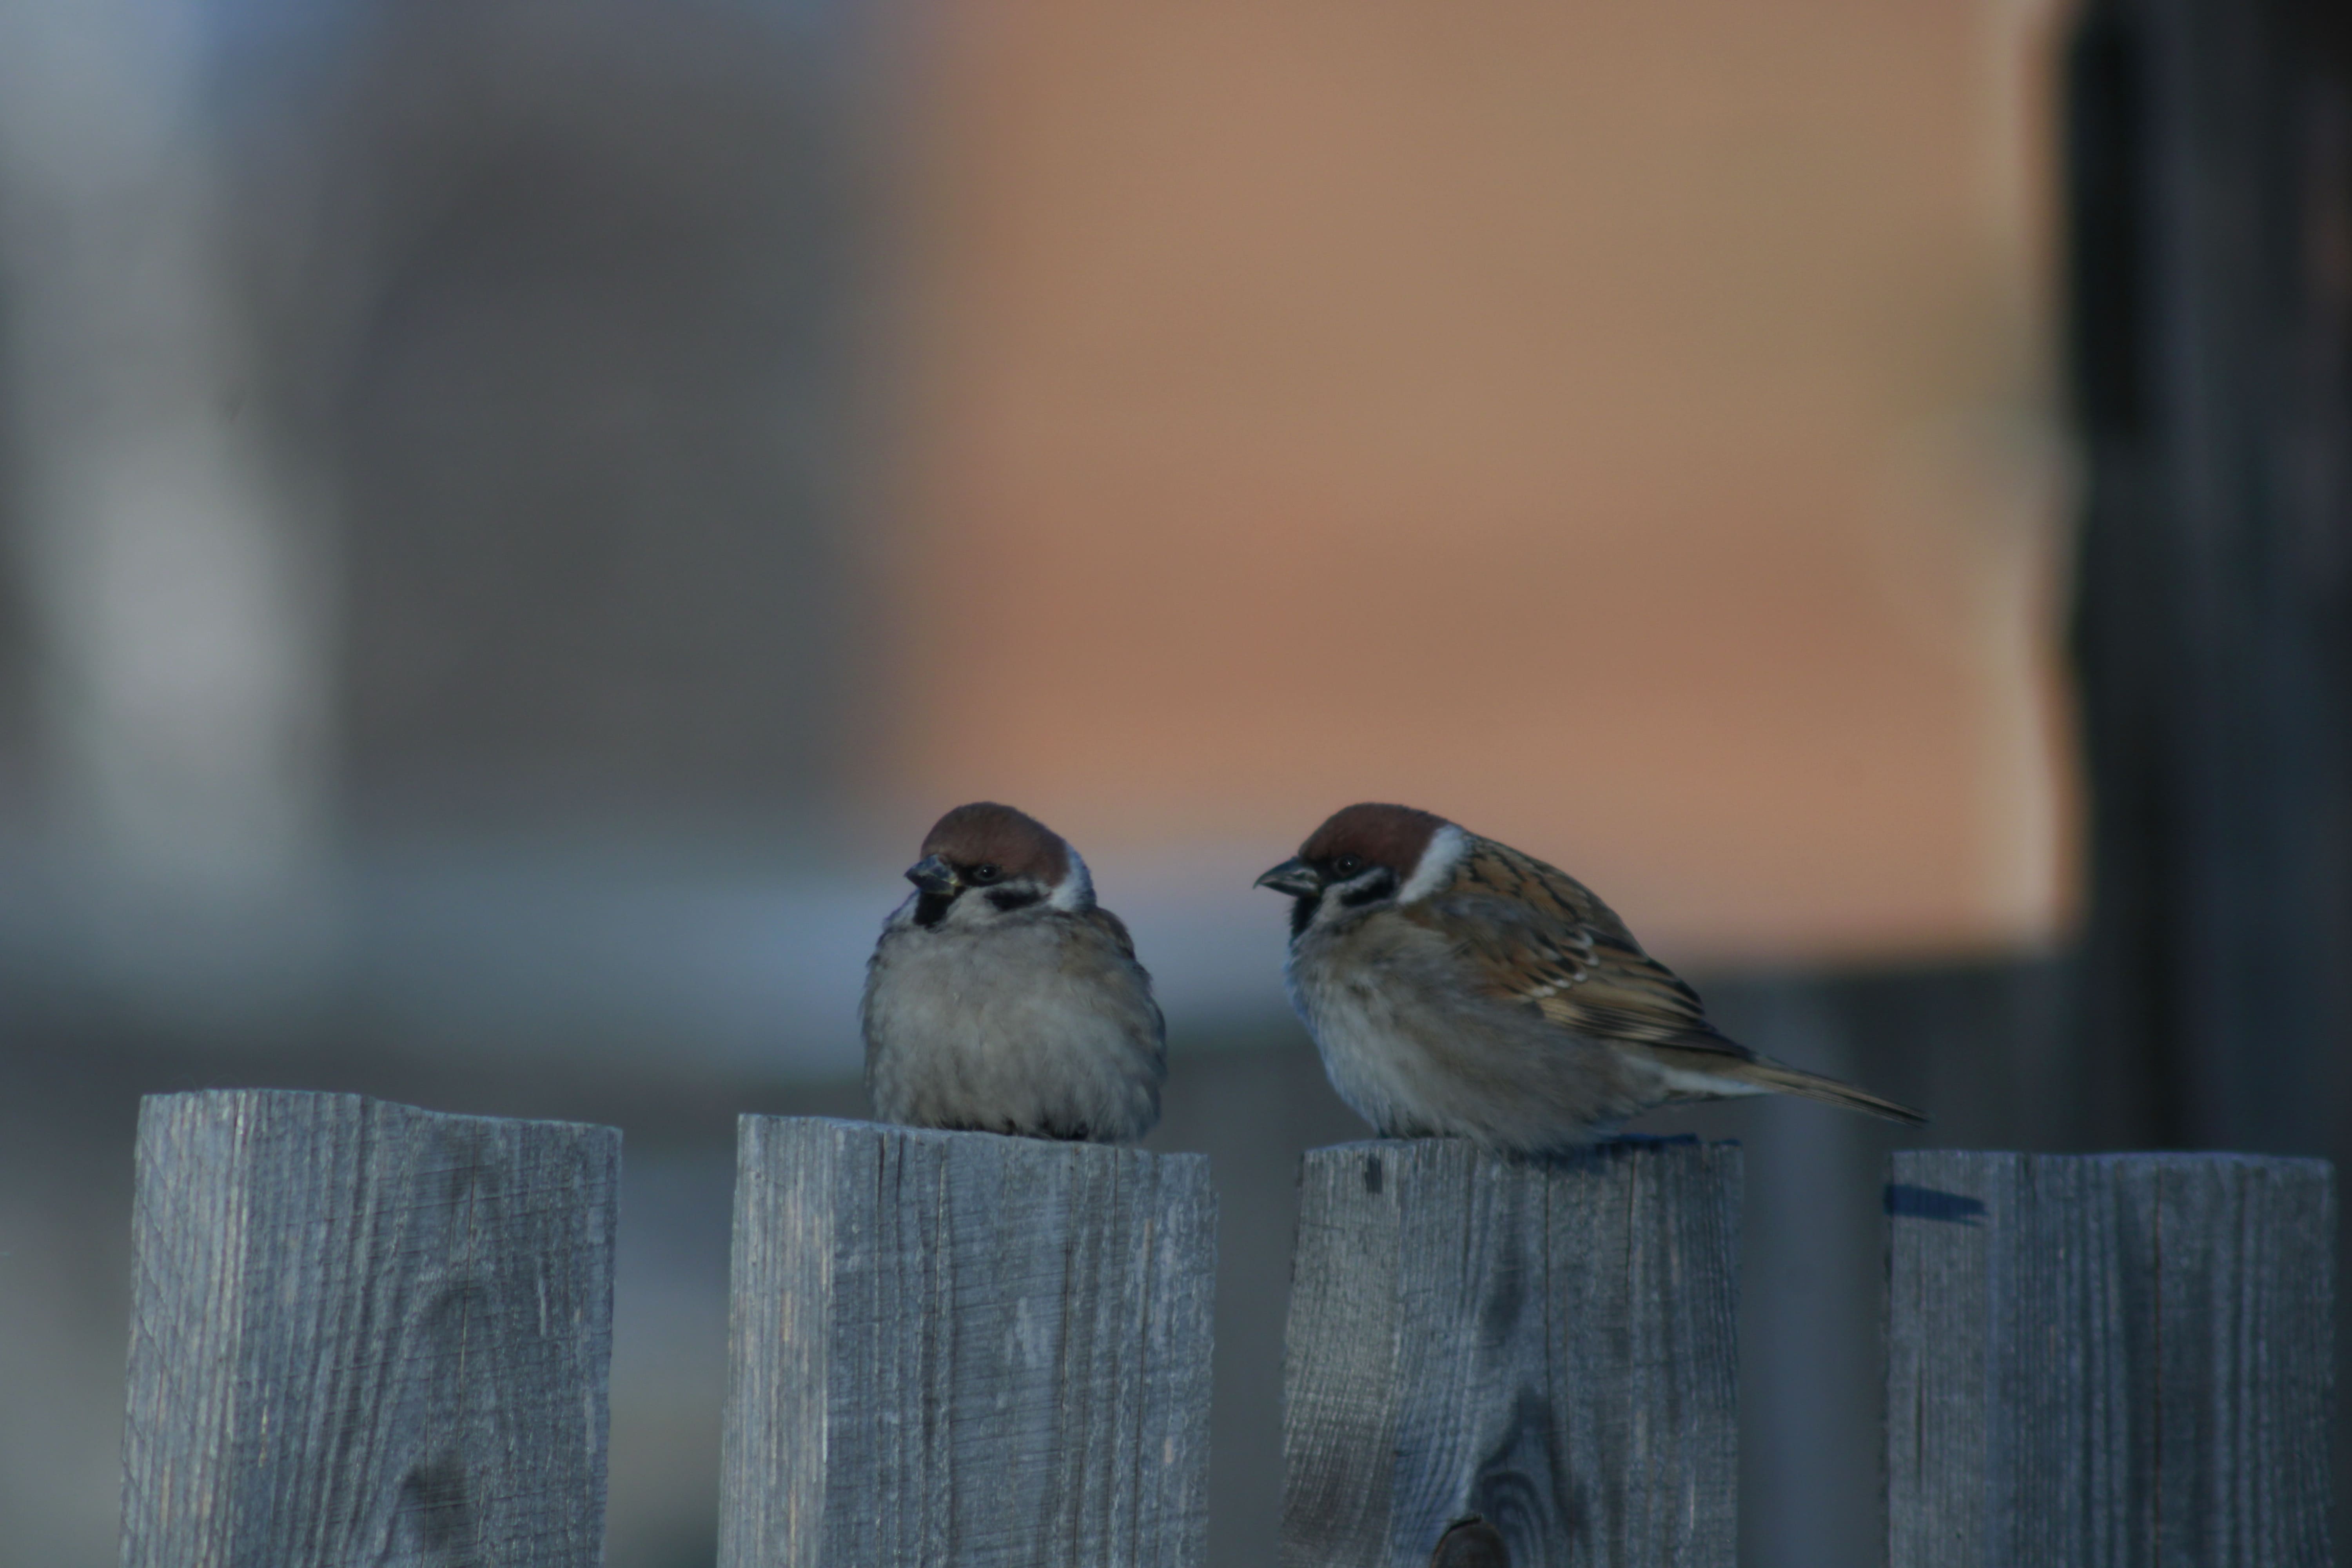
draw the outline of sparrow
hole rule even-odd
[[[1340,1097],[1384,1137],[1459,1136],[1501,1151],[1543,1153],[1592,1142],[1641,1111],[1675,1102],[1781,1091],[1917,1125],[1922,1114],[1852,1086],[1762,1057],[1716,1030],[1694,989],[1643,950],[1622,920],[1583,884],[1551,866],[1423,810],[1362,803],[1339,811],[1314,832],[1297,857],[1265,872],[1255,884],[1293,898],[1286,984]]]
[[[1002,804],[976,803],[951,809],[930,829],[907,878],[916,889],[887,920],[869,963],[860,1012],[869,1099],[881,1120],[908,1125],[1108,1143],[1139,1140],[1156,1124],[1165,1068],[1164,1022],[1125,925],[1097,902],[1087,866],[1072,847],[1035,819]]]
[[[1500,1532],[1482,1517],[1473,1514],[1453,1522],[1440,1537],[1430,1561],[1430,1568],[1510,1568],[1508,1548]]]

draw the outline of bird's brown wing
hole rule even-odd
[[[1564,1030],[1591,1037],[1746,1057],[1751,1054],[1713,1029],[1696,992],[1665,966],[1645,954],[1621,919],[1584,885],[1558,868],[1492,841],[1476,840],[1450,888],[1400,912],[1446,936],[1494,995],[1525,1004]]]
[[[1400,912],[1445,935],[1493,995],[1527,1005],[1556,1026],[1586,1037],[1611,1041],[1665,1068],[1813,1099],[1916,1125],[1927,1120],[1922,1113],[1847,1084],[1760,1057],[1713,1028],[1695,991],[1641,949],[1621,920],[1587,888],[1557,868],[1490,841],[1478,840],[1448,889]],[[1669,1098],[1708,1098],[1720,1090],[1685,1088]]]

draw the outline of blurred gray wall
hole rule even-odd
[[[127,0],[79,8],[12,0],[1,9],[0,291],[6,313],[7,633],[0,752],[16,799],[110,857],[157,856],[240,808],[250,823],[547,829],[551,817],[686,833],[822,809],[844,786],[863,680],[861,575],[852,550],[865,393],[854,373],[869,288],[860,200],[872,87],[848,7],[789,4],[339,4],[313,10],[241,0]]]
[[[701,829],[824,809],[845,784],[861,689],[859,584],[849,544],[858,460],[856,108],[839,18],[727,4],[389,7],[322,116],[323,144],[283,178],[257,181],[248,202],[261,314],[289,378],[290,424],[325,461],[339,498],[347,611],[341,687],[347,799],[361,820],[420,816],[542,825],[550,808],[595,820],[657,814]]]
[[[346,1032],[365,1016],[455,993],[447,953],[397,935],[474,927],[482,973],[544,976],[566,916],[618,903],[662,951],[668,890],[717,867],[779,879],[824,864],[837,805],[868,762],[870,584],[858,553],[869,453],[871,119],[878,112],[868,11],[817,0],[290,5],[269,0],[0,0],[0,983],[59,989],[137,1027],[156,1017],[224,1038]]]
[[[113,1559],[131,1117],[139,1092],[228,1081],[372,1087],[425,1103],[623,1121],[631,1134],[613,1562],[708,1562],[731,1112],[765,1100],[855,1109],[840,1096],[776,1100],[803,1032],[839,1066],[844,1019],[796,1030],[807,973],[855,969],[872,916],[835,952],[834,905],[795,879],[860,758],[866,590],[856,550],[864,416],[869,13],[818,2],[377,4],[365,0],[0,0],[0,1564],[69,1564]]]

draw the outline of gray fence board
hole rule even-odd
[[[151,1097],[141,1107],[134,1223],[136,1268],[126,1424],[122,1561],[127,1568],[432,1563],[593,1567],[602,1554],[613,1257],[620,1134],[608,1128],[442,1115],[345,1095],[240,1089]]]
[[[2327,1563],[2332,1373],[2333,1173],[2326,1162],[2214,1154],[2052,1156],[1934,1151],[1895,1153],[1891,1170],[1887,1411],[1890,1559],[1895,1568],[2284,1568]]]
[[[898,1564],[1095,1568],[1129,1564],[1193,1568],[1203,1555],[1215,1205],[1203,1157],[827,1120],[746,1117],[740,1121],[732,1299],[732,1379],[725,1425],[720,1560],[725,1568],[886,1568]]]
[[[1422,1568],[1450,1521],[1475,1511],[1495,1524],[1517,1567],[1730,1568],[1736,1549],[1736,1242],[1741,1163],[1737,1146],[1626,1142],[1543,1163],[1495,1157],[1455,1141],[1377,1141],[1309,1152],[1302,1171],[1302,1209],[1286,1359],[1284,1563],[1290,1568]]]

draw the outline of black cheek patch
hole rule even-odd
[[[1290,931],[1294,939],[1303,934],[1311,924],[1320,901],[1320,895],[1295,897],[1290,915]]]
[[[1033,888],[1017,888],[1008,887],[990,891],[986,896],[999,911],[1011,912],[1043,901],[1045,896],[1043,891]]]
[[[1395,892],[1399,884],[1394,872],[1383,868],[1371,876],[1362,879],[1360,886],[1353,886],[1339,893],[1342,903],[1350,908],[1359,908],[1388,898]]]

